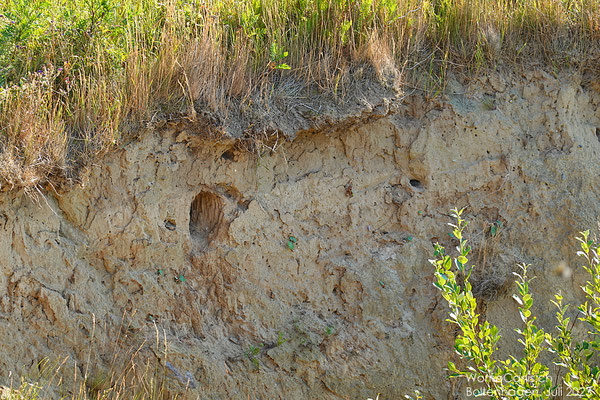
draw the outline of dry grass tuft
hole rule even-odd
[[[109,339],[111,343],[97,343],[94,333],[96,326],[94,321],[89,350],[84,365],[79,365],[69,357],[59,360],[44,358],[31,370],[27,377],[20,378],[18,382],[14,382],[8,387],[0,387],[0,400],[38,400],[54,398],[69,400],[111,400],[128,399],[151,400],[176,399],[178,396],[169,383],[178,380],[175,391],[184,393],[189,387],[191,382],[182,382],[186,377],[174,375],[180,373],[166,361],[168,353],[168,345],[165,333],[161,334],[155,324],[156,337],[152,340],[131,340],[133,329],[126,321],[125,313],[121,324]]]
[[[49,1],[7,0],[0,8],[0,178],[4,186],[29,188],[75,179],[78,169],[119,144],[124,138],[124,128],[161,116],[181,112],[193,118],[198,110],[218,111],[224,116],[231,105],[243,103],[259,92],[268,98],[272,85],[289,80],[319,88],[322,93],[341,97],[355,66],[370,66],[381,79],[398,81],[398,71],[404,71],[403,79],[428,90],[440,90],[449,67],[470,76],[500,63],[522,65],[534,64],[597,70],[600,45],[600,3],[596,0],[185,0],[53,0]]]

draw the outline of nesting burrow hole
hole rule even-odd
[[[423,185],[421,181],[416,179],[410,179],[410,181],[409,182],[412,187],[417,188],[419,189],[423,187]]]
[[[224,215],[223,210],[223,199],[219,196],[213,193],[206,191],[201,191],[193,200],[190,207],[190,222],[189,229],[192,239],[199,245],[203,247],[209,244],[214,240],[218,233],[219,228],[222,224]]]
[[[221,158],[222,160],[229,161],[233,161],[235,158],[235,154],[233,150],[231,149],[228,150],[222,153]]]

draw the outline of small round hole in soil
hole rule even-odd
[[[221,159],[228,161],[233,161],[235,157],[234,151],[230,149],[221,154]]]
[[[411,186],[417,188],[421,188],[422,186],[422,185],[421,181],[415,179],[411,179],[409,182]]]
[[[189,228],[192,239],[202,247],[209,244],[215,237],[223,220],[223,201],[220,196],[210,192],[202,191],[193,200],[190,207],[190,223]]]
[[[165,221],[165,228],[171,231],[177,230],[176,229],[176,224],[174,220],[170,219],[166,220]]]

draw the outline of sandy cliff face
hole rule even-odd
[[[43,357],[69,356],[83,364],[91,352],[96,369],[107,363],[116,348],[114,337],[125,311],[127,328],[119,343],[124,348],[155,336],[155,324],[167,338],[171,393],[183,392],[180,376],[189,377],[192,388],[184,397],[213,399],[280,398],[364,399],[382,393],[382,398],[396,399],[418,387],[429,399],[453,398],[464,391],[466,383],[447,381],[444,367],[452,359],[453,328],[445,322],[445,305],[432,284],[432,242],[454,246],[447,234],[448,209],[466,206],[478,269],[473,286],[482,299],[482,314],[502,328],[509,343],[516,309],[508,293],[517,261],[531,262],[540,323],[552,327],[554,311],[546,302],[560,288],[574,302],[585,276],[577,267],[570,276],[560,262],[576,267],[574,235],[583,228],[595,228],[600,205],[600,95],[574,78],[557,79],[539,71],[521,76],[491,76],[464,87],[454,81],[446,98],[429,101],[414,92],[387,115],[344,129],[299,134],[292,142],[279,142],[273,152],[263,146],[259,155],[235,150],[229,142],[203,141],[203,132],[180,124],[149,131],[90,171],[85,185],[59,194],[49,192],[35,201],[20,194],[3,194],[0,210],[0,293],[0,374],[6,383],[10,372],[24,374]],[[141,352],[153,357],[150,343]]]

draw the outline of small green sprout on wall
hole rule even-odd
[[[263,345],[262,343],[257,346],[250,345],[248,349],[245,353],[245,355],[252,364],[257,369],[261,366],[257,357],[259,354]]]
[[[283,334],[280,330],[278,333],[278,338],[276,344],[277,347],[283,345],[289,339],[285,338],[284,338]]]
[[[490,235],[493,237],[495,237],[499,230],[502,226],[502,221],[498,220],[491,224],[490,229]]]
[[[297,238],[293,236],[290,235],[288,238],[288,240],[287,245],[288,247],[292,252],[295,248],[295,246],[297,242]]]

